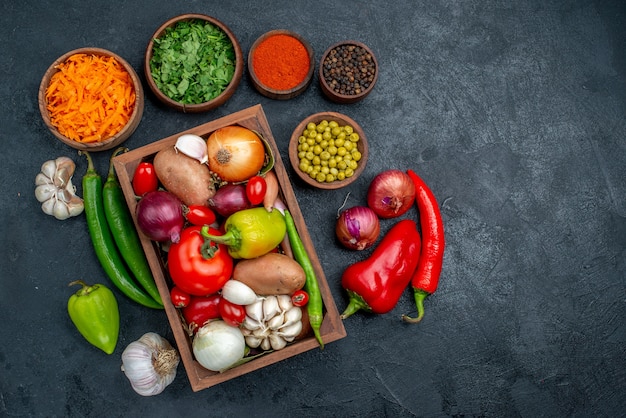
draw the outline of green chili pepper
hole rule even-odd
[[[220,236],[208,234],[209,226],[202,227],[202,235],[213,242],[226,245],[231,256],[237,259],[248,259],[255,258],[269,252],[278,246],[285,236],[286,230],[285,220],[279,211],[268,212],[263,206],[238,211],[228,217],[224,224],[225,234]]]
[[[113,237],[122,257],[137,281],[155,301],[162,305],[162,301],[157,287],[154,280],[146,257],[120,185],[115,173],[113,162],[113,158],[120,153],[129,150],[123,147],[116,150],[111,157],[108,176],[103,188],[103,204],[107,222],[110,228]]]
[[[91,344],[109,354],[113,354],[118,340],[120,320],[118,305],[114,295],[107,287],[101,284],[95,284],[91,286],[80,280],[70,282],[69,286],[80,285],[83,287],[69,298],[67,307],[70,318],[83,337]]]
[[[87,152],[81,151],[86,155],[88,162],[88,169],[82,180],[85,211],[89,232],[96,255],[106,274],[117,288],[134,301],[148,307],[156,309],[163,309],[162,305],[155,301],[134,282],[119,253],[106,220],[103,203],[102,186],[102,179],[95,170],[91,157]]]
[[[304,288],[309,296],[309,300],[307,304],[307,310],[310,324],[321,349],[325,348],[320,333],[320,328],[323,321],[323,300],[319,288],[319,284],[312,264],[296,228],[294,221],[288,210],[284,210],[284,216],[288,235],[294,256],[295,260],[301,265],[306,275],[306,280]]]

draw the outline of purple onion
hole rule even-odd
[[[166,191],[153,191],[145,194],[139,201],[136,208],[136,215],[139,228],[144,234],[152,240],[162,242],[170,241],[174,243],[178,242],[180,238],[180,234],[183,228],[185,219],[183,215],[182,202],[174,195]]]
[[[208,200],[208,205],[219,214],[226,217],[240,210],[251,208],[252,206],[248,199],[247,199],[245,186],[241,184],[228,184],[219,188],[218,188],[214,196]]]
[[[336,224],[336,235],[340,242],[347,248],[355,250],[363,250],[374,244],[380,233],[380,225],[378,217],[374,211],[368,207],[364,206],[356,206],[345,210],[340,215]]]

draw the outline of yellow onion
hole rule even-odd
[[[265,161],[265,148],[263,143],[256,133],[246,128],[234,125],[221,128],[213,132],[209,137],[207,141],[208,158],[208,164],[211,171],[218,175],[221,180],[228,182],[242,182],[257,174],[263,166]]]

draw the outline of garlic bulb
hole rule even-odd
[[[291,298],[287,295],[270,296],[259,297],[256,302],[246,306],[246,317],[242,324],[241,330],[247,345],[252,348],[260,348],[265,351],[270,350],[279,350],[283,348],[297,337],[302,330],[302,312],[301,308],[293,305]]]
[[[83,212],[84,208],[83,200],[76,195],[76,189],[73,185],[71,180],[75,169],[75,164],[69,157],[60,157],[56,159],[47,161],[42,164],[41,171],[35,178],[35,197],[42,205],[43,212],[60,220],[64,220],[70,217],[78,215]]]
[[[200,136],[192,134],[182,134],[177,140],[174,147],[178,151],[188,156],[197,160],[202,164],[208,163],[208,150],[206,141]]]
[[[176,376],[177,369],[180,359],[178,352],[171,345],[168,341],[156,333],[148,332],[142,336],[139,340],[133,342],[128,345],[122,354],[122,364],[121,369],[129,380],[133,389],[140,395],[145,396],[151,396],[160,394],[168,385],[172,383]]]

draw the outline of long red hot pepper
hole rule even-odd
[[[421,321],[424,315],[424,308],[423,303],[427,296],[435,292],[437,288],[442,268],[445,242],[443,223],[437,201],[433,193],[423,180],[413,170],[406,170],[415,185],[416,191],[416,202],[419,213],[422,238],[421,252],[418,265],[411,282],[417,309],[417,317],[413,318],[407,315],[402,316],[403,320],[410,323],[416,323]]]
[[[342,320],[346,318],[360,310],[380,314],[388,312],[395,307],[400,297],[409,284],[417,266],[420,250],[420,238],[416,222],[409,219],[405,219],[398,222],[387,232],[369,258],[355,263],[347,267],[342,276],[342,285],[346,290],[349,296],[349,304],[341,315]]]

